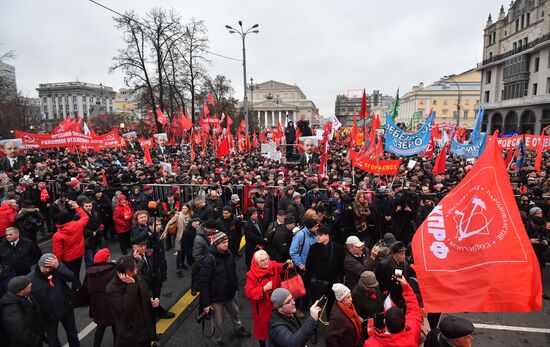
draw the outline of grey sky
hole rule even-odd
[[[398,85],[402,94],[421,81],[428,83],[448,74],[459,73],[474,67],[481,60],[483,31],[489,11],[496,19],[502,1],[486,0],[350,1],[264,1],[258,0],[236,1],[164,0],[158,1],[132,0],[100,0],[98,1],[121,12],[132,9],[141,15],[153,7],[175,8],[186,20],[192,17],[205,20],[209,33],[211,51],[240,59],[242,55],[240,37],[228,34],[224,24],[236,25],[241,19],[247,27],[256,23],[260,24],[260,33],[247,36],[247,73],[256,83],[271,79],[300,86],[306,95],[315,102],[324,116],[334,113],[335,96],[350,89],[380,89],[384,94],[394,95]],[[117,50],[121,45],[120,33],[114,29],[111,13],[85,0],[3,0],[0,6],[0,51],[17,50],[17,59],[8,62],[16,66],[18,88],[29,96],[37,96],[35,89],[39,83],[76,80],[107,85],[117,89],[123,86],[122,73],[109,74],[108,69]],[[232,80],[236,97],[242,99],[242,63],[210,55],[211,64],[208,68],[211,75],[223,74]]]

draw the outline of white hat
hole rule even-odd
[[[339,301],[340,301],[346,297],[350,292],[350,289],[346,286],[340,283],[336,283],[332,285],[332,290],[334,291],[336,300]]]
[[[364,242],[361,242],[360,239],[356,236],[349,236],[346,240],[345,244],[348,245],[352,245],[358,247],[362,247],[364,244]]]

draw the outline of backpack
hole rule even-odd
[[[215,257],[211,254],[209,254],[205,256],[194,262],[191,269],[191,287],[194,291],[199,292],[198,283],[199,285],[200,271],[202,266],[205,259],[208,258],[212,258],[213,264],[215,268],[216,266],[216,261]]]

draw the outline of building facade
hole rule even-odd
[[[515,131],[539,134],[544,127],[550,124],[550,0],[516,0],[511,3],[507,13],[502,6],[497,19],[494,23],[490,14],[484,30],[483,61],[478,64],[478,70],[482,73],[481,104],[486,110],[482,130],[492,132],[498,129],[502,133]]]
[[[249,117],[255,117],[260,128],[268,128],[277,127],[280,121],[283,128],[289,120],[296,121],[301,119],[302,115],[315,127],[319,127],[319,120],[318,109],[313,101],[309,100],[303,92],[298,86],[270,80],[262,83],[248,85],[247,94],[248,101]]]
[[[133,89],[127,88],[120,88],[117,93],[114,102],[114,112],[118,114],[124,114],[129,121],[135,122],[140,120],[146,118],[147,113],[146,109],[140,106],[139,99],[139,92],[134,92]]]
[[[462,127],[471,128],[475,120],[477,113],[476,105],[479,101],[481,73],[473,69],[456,75],[447,76],[429,85],[425,86],[422,82],[415,86],[401,97],[399,111],[396,121],[409,125],[415,113],[421,123],[427,114],[431,110],[436,113],[436,122],[440,123],[457,124]],[[457,119],[457,112],[459,116]]]
[[[0,63],[0,86],[7,89],[9,91],[15,96],[17,92],[15,66],[1,62]]]
[[[79,116],[86,120],[102,112],[113,113],[114,109],[114,100],[117,93],[110,87],[82,82],[64,82],[60,83],[41,83],[37,89],[41,103],[41,110],[47,121],[55,121],[66,118],[67,114],[73,117]]]
[[[349,127],[353,125],[354,114],[359,117],[361,109],[363,90],[348,90],[345,94],[337,95],[335,105],[335,114],[339,120],[344,126]],[[367,94],[367,106],[369,114],[374,112],[376,114],[383,115],[386,110],[389,110],[395,98],[387,95],[383,95],[379,90],[373,90],[372,94]]]

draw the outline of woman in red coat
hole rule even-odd
[[[130,240],[130,235],[132,227],[132,219],[134,212],[131,206],[127,200],[126,196],[122,195],[118,195],[118,200],[117,204],[114,209],[113,214],[113,219],[115,230],[118,236],[120,247],[123,255],[127,255],[127,249],[131,247]]]
[[[255,338],[258,339],[261,347],[265,347],[268,336],[268,323],[273,310],[273,306],[271,302],[271,294],[275,289],[280,287],[282,273],[284,268],[293,266],[293,263],[289,260],[285,263],[279,263],[270,260],[269,256],[265,250],[258,250],[254,255],[251,264],[251,268],[247,273],[247,280],[245,286],[245,295],[252,305],[252,313],[254,325],[253,333]]]

